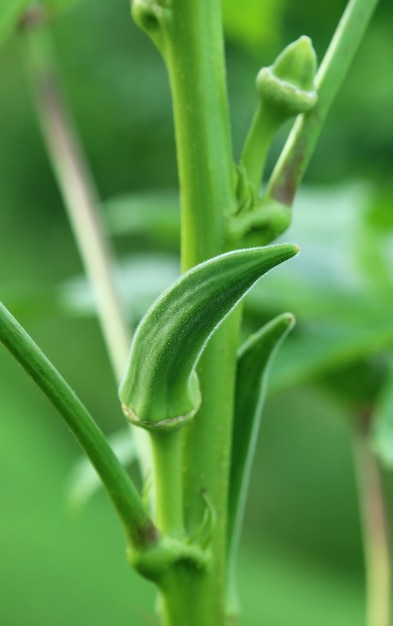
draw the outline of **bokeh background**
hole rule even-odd
[[[302,256],[287,269],[281,268],[256,290],[247,305],[246,331],[284,310],[293,310],[299,322],[273,370],[249,495],[239,568],[244,626],[263,624],[271,626],[360,626],[365,623],[364,574],[361,533],[351,439],[351,423],[357,410],[369,402],[369,378],[392,345],[393,176],[392,3],[382,0],[326,124],[297,203],[293,228],[284,238],[302,244]],[[0,623],[6,626],[113,626],[155,624],[153,588],[133,574],[125,560],[122,531],[104,493],[98,492],[78,512],[69,503],[69,483],[80,451],[51,406],[4,349],[0,349]],[[132,24],[126,0],[83,0],[61,13],[51,26],[67,96],[103,202],[103,211],[119,260],[119,274],[133,321],[177,272],[176,165],[169,89],[163,63],[149,40]],[[19,34],[3,42],[0,53],[0,296],[78,393],[109,436],[123,427],[116,391],[79,257],[40,135],[31,98],[23,37]],[[323,5],[308,1],[224,0],[230,102],[234,149],[238,157],[255,104],[254,78],[261,65],[270,65],[283,46],[305,33],[311,36],[320,59],[346,2],[335,0]],[[164,205],[166,229],[134,216]],[[273,147],[270,162],[274,161],[285,137],[285,130]]]

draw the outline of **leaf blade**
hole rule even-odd
[[[252,463],[256,445],[266,390],[268,372],[271,364],[280,346],[294,325],[294,316],[289,313],[283,313],[261,328],[256,334],[251,336],[239,350],[236,380],[235,406],[228,506],[228,549],[229,571],[229,602],[234,603],[235,592],[234,569],[237,549],[243,517]]]

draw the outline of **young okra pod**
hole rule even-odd
[[[201,400],[195,367],[206,343],[214,331],[259,278],[273,267],[295,255],[299,249],[290,243],[271,246],[237,250],[220,255],[196,266],[187,272],[154,303],[141,322],[135,334],[131,349],[127,371],[120,389],[120,398],[125,415],[130,422],[148,429],[178,427],[191,419],[199,407]]]

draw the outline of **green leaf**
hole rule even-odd
[[[382,463],[389,469],[393,469],[393,358],[391,358],[387,378],[377,400],[372,418],[371,431],[371,444],[374,451]]]
[[[123,259],[116,267],[115,273],[117,286],[122,299],[133,320],[139,320],[162,292],[166,289],[178,278],[180,271],[180,260],[173,255],[153,253],[155,254],[139,254]],[[64,314],[82,317],[96,315],[96,302],[90,285],[85,276],[81,275],[67,280],[60,285],[56,295],[57,305]]]
[[[391,320],[386,320],[371,325],[349,324],[328,324],[324,322],[302,324],[299,322],[296,330],[280,351],[271,379],[270,389],[275,391],[315,378],[343,367],[347,364],[374,354],[393,344],[393,328]]]
[[[145,237],[159,243],[169,244],[177,249],[180,233],[180,209],[178,192],[163,190],[120,196],[106,201],[103,206],[108,227],[111,233],[115,235],[131,235],[137,237]]]
[[[291,385],[367,356],[393,344],[392,308],[391,288],[393,281],[391,257],[393,233],[386,199],[377,199],[369,185],[352,183],[331,189],[305,188],[300,191],[294,213],[294,220],[286,236],[299,242],[303,252],[297,263],[285,265],[274,281],[268,277],[255,288],[247,298],[245,305],[246,315],[270,317],[283,310],[292,310],[298,321],[296,330],[280,351],[272,376],[270,389]]]
[[[239,350],[236,380],[235,409],[233,431],[228,516],[228,548],[231,567],[231,584],[233,584],[233,567],[243,516],[251,468],[257,440],[266,390],[268,370],[279,347],[294,324],[294,318],[289,312],[279,316],[264,326],[259,332],[252,336]]]
[[[134,336],[126,375],[120,389],[120,397],[125,415],[132,423],[146,428],[175,427],[192,418],[200,405],[200,393],[195,367],[201,353],[210,336],[239,301],[259,278],[273,267],[295,255],[299,249],[290,243],[273,246],[238,250],[223,254],[198,265],[187,272],[151,307],[139,326]]]
[[[382,312],[382,304],[389,305],[390,300],[385,293],[384,301],[377,302],[370,298],[370,280],[364,274],[358,259],[363,259],[367,251],[364,240],[359,241],[359,232],[368,206],[372,199],[372,192],[367,184],[351,184],[330,190],[308,188],[300,190],[294,212],[294,219],[288,232],[288,236],[299,242],[303,252],[297,264],[284,267],[277,280],[267,280],[260,284],[251,294],[249,300],[251,306],[256,308],[269,307],[280,310],[288,307],[300,319],[323,319],[328,322],[341,322],[348,319],[353,325],[354,315],[363,324],[374,313]],[[323,219],[328,214],[329,219]]]

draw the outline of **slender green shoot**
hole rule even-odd
[[[282,124],[293,116],[309,111],[314,107],[317,100],[317,94],[314,87],[314,83],[316,67],[316,56],[310,38],[303,36],[296,41],[286,47],[277,58],[272,66],[262,68],[258,74],[256,81],[256,85],[259,97],[259,104],[246,140],[241,157],[241,164],[245,168],[254,196],[258,197],[262,179],[266,157],[273,139]]]
[[[152,446],[154,480],[153,485],[155,498],[156,520],[158,528],[169,536],[182,538],[185,534],[184,528],[181,460],[182,456],[181,437],[181,429],[161,432],[152,431],[149,433]]]
[[[338,91],[347,73],[374,11],[379,0],[350,0],[336,30],[318,71],[315,82],[318,95],[317,105],[308,112],[298,117],[270,179],[267,190],[267,194],[270,198],[291,207],[298,188],[308,165],[332,102]]]
[[[66,382],[36,344],[5,307],[0,302],[0,340],[33,379],[57,409],[96,469],[112,501],[123,524],[130,546],[136,550],[141,550],[156,544],[159,538],[159,533],[149,517],[138,493],[127,473],[116,457],[103,434],[87,410]]]

